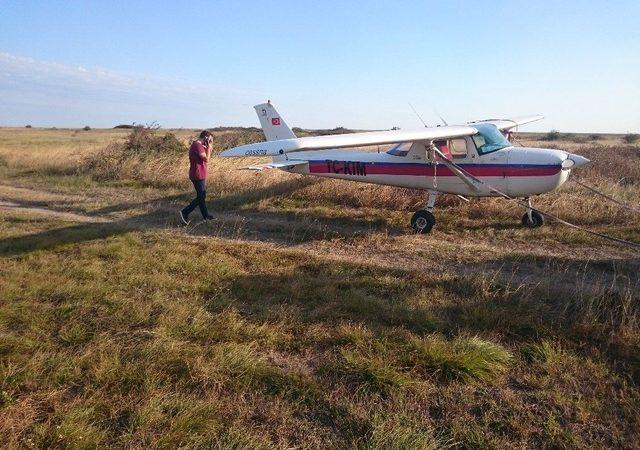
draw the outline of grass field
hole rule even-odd
[[[271,172],[256,175],[235,169],[247,161],[213,159],[210,166],[209,206],[217,220],[178,227],[177,212],[191,197],[186,154],[177,151],[145,155],[117,153],[129,130],[0,129],[0,440],[9,448],[443,448],[637,448],[640,441],[640,252],[552,223],[531,231],[518,225],[523,210],[499,198],[467,202],[443,196],[436,203],[437,226],[429,236],[412,235],[407,225],[412,212],[425,203],[421,192]],[[640,145],[624,144],[618,135],[604,135],[596,142],[579,135],[545,143],[537,134],[518,137],[528,145],[567,149],[589,157],[593,163],[573,175],[638,208],[640,196]],[[578,225],[640,243],[638,216],[607,203],[570,181],[560,190],[535,199],[536,205]],[[256,131],[217,131],[216,150],[262,138]],[[188,142],[193,130],[174,130],[178,140]]]

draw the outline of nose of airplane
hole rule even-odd
[[[572,169],[580,167],[590,162],[590,160],[582,156],[574,154],[568,154],[567,158],[563,161],[562,165],[563,169]]]
[[[590,162],[590,160],[582,156],[574,154],[569,154],[569,159],[573,160],[575,163],[574,167],[580,167]]]

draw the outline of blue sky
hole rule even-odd
[[[527,129],[606,132],[640,131],[640,1],[597,2],[503,1],[482,2],[450,1],[319,2],[293,1],[199,2],[125,1],[0,1],[0,125],[77,126],[109,127],[119,123],[158,121],[163,127],[193,127],[258,124],[251,106],[270,98],[290,125],[313,128],[343,126],[360,128],[419,127],[420,123],[408,105],[410,101],[429,124],[437,124],[437,111],[452,123],[478,119],[542,113],[548,119]]]

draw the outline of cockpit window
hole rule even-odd
[[[411,142],[406,142],[408,143],[401,143],[394,146],[386,152],[389,154],[396,156],[403,156],[403,157],[407,155],[410,149],[412,144]]]
[[[472,136],[472,138],[477,148],[479,154],[486,154],[508,147],[513,146],[498,129],[495,125],[486,123],[484,124],[476,124],[472,125],[478,130],[478,133]]]

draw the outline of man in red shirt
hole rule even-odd
[[[208,212],[205,201],[206,197],[207,164],[211,154],[211,149],[213,140],[213,136],[209,131],[205,130],[200,133],[199,139],[195,140],[192,144],[189,151],[189,158],[190,162],[189,177],[193,184],[196,192],[196,197],[192,200],[190,204],[180,211],[179,216],[184,225],[188,225],[188,215],[198,206],[204,220],[214,219]]]

